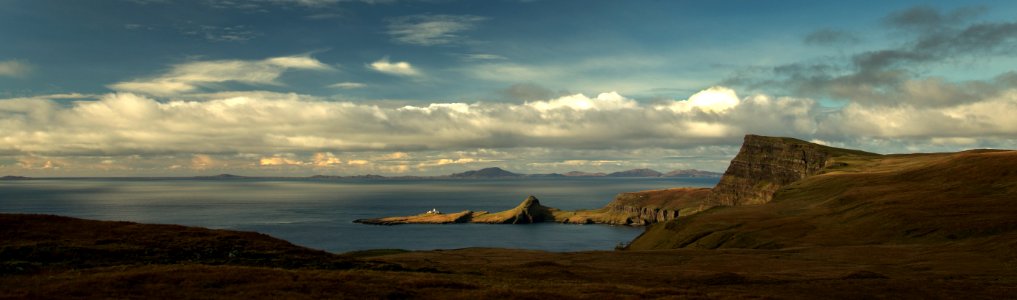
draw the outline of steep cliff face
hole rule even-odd
[[[594,215],[599,223],[634,225],[643,225],[674,220],[681,216],[693,213],[705,209],[706,201],[711,191],[706,188],[676,188],[672,189],[657,190],[623,193],[616,196],[614,200],[604,207],[601,215]]]
[[[762,205],[748,205],[714,209],[672,222],[654,224],[630,244],[630,250],[681,248],[699,248],[704,249],[727,248],[776,249],[797,247],[838,246],[975,243],[984,243],[985,248],[1008,247],[1012,253],[1017,239],[1017,186],[1017,151],[976,150],[957,153],[914,154],[877,156],[848,160],[838,157],[833,160],[847,165],[836,165],[837,172],[829,171],[803,179],[777,191],[772,201]]]
[[[714,204],[729,206],[760,204],[769,202],[776,191],[782,187],[810,176],[818,174],[831,162],[831,158],[845,156],[877,156],[877,154],[854,150],[834,148],[789,138],[746,135],[740,151],[732,161],[718,184],[713,190],[711,200]]]
[[[668,221],[677,219],[679,215],[679,211],[676,209],[671,209],[635,206],[611,206],[608,213],[611,214],[621,216],[620,220],[613,224],[636,225],[646,225],[654,223]]]

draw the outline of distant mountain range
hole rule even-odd
[[[662,173],[651,169],[635,169],[610,173],[572,171],[562,174],[558,173],[540,174],[524,174],[511,172],[497,167],[491,167],[482,169],[468,171],[446,175],[436,176],[385,176],[372,174],[349,176],[323,175],[314,175],[307,178],[320,179],[440,179],[444,178],[451,179],[486,179],[509,178],[558,177],[655,177],[718,178],[724,174],[693,169],[671,171],[666,173]],[[198,176],[190,177],[197,179],[220,180],[255,178],[293,178],[291,177],[259,176],[245,176],[230,174],[219,174],[210,176]],[[33,178],[18,176],[3,176],[0,180],[24,180]]]
[[[448,177],[457,178],[496,178],[517,177],[521,177],[526,175],[510,172],[497,167],[491,167],[478,170],[474,170],[448,175]]]
[[[525,177],[681,177],[690,178],[694,177],[705,178],[719,178],[724,174],[714,172],[692,169],[680,170],[676,170],[665,173],[650,169],[635,169],[610,173],[593,173],[577,171],[571,171],[564,174],[555,173],[545,174],[523,174],[515,173],[496,167],[482,169],[463,172],[439,177],[462,178],[502,178]]]

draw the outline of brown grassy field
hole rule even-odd
[[[684,249],[641,251],[611,251],[564,253],[500,249],[471,249],[414,252],[384,251],[364,252],[345,255],[317,254],[322,261],[344,261],[342,266],[307,264],[253,265],[220,260],[156,263],[142,257],[102,266],[67,264],[47,268],[7,273],[0,277],[0,298],[353,298],[366,299],[391,298],[456,299],[496,298],[518,299],[647,298],[870,298],[876,297],[925,299],[936,298],[993,299],[1012,298],[1017,288],[1017,272],[1013,261],[974,250],[963,245],[942,246],[916,245],[872,245],[868,246],[814,247],[774,250],[728,249]],[[107,222],[81,221],[76,225],[86,228]],[[135,225],[136,229],[148,232],[167,229]],[[8,268],[13,257],[5,251],[3,256]],[[31,263],[31,257],[17,257],[24,263]],[[287,254],[278,254],[275,259],[286,260]]]

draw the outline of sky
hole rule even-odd
[[[677,1],[435,0],[0,0],[0,175],[40,176],[187,176],[225,173],[267,176],[348,175],[437,175],[495,166],[521,173],[607,172],[638,168],[724,170],[746,134],[787,136],[823,144],[882,153],[942,152],[981,148],[1017,149],[1017,1]]]

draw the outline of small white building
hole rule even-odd
[[[426,212],[426,214],[440,214],[440,213],[436,208],[432,208],[432,209]]]

